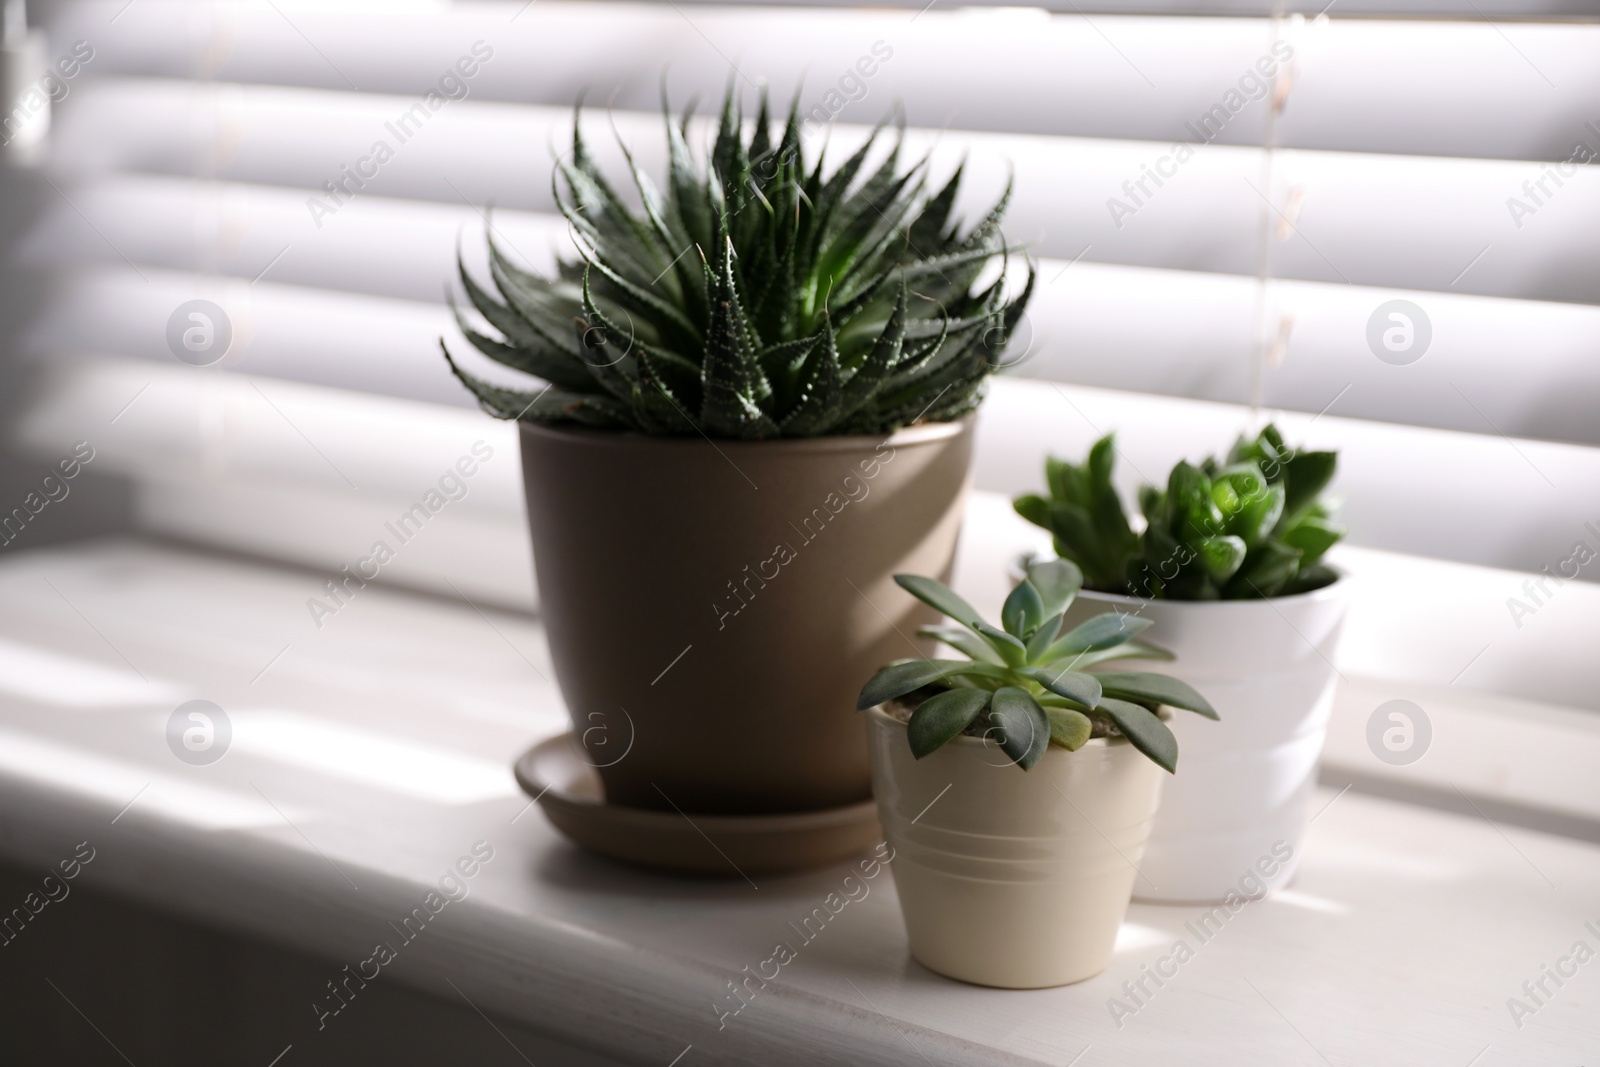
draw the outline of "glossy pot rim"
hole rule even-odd
[[[719,450],[752,451],[795,454],[870,451],[884,444],[894,447],[908,447],[945,441],[969,431],[976,413],[969,413],[953,421],[923,423],[901,428],[889,434],[829,435],[748,441],[684,435],[651,435],[635,431],[553,426],[525,421],[517,422],[520,435],[605,448],[629,449],[650,448],[674,449],[701,448],[708,442]]]

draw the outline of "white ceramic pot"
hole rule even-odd
[[[1334,694],[1336,648],[1346,610],[1347,578],[1302,595],[1256,600],[1198,602],[1151,600],[1084,591],[1068,611],[1067,626],[1109,610],[1123,611],[1152,621],[1142,638],[1176,653],[1176,661],[1117,660],[1104,668],[1173,673],[1196,687],[1218,711],[1220,723],[1178,710],[1169,721],[1180,747],[1177,773],[1167,784],[1134,891],[1140,901],[1167,903],[1215,902],[1234,892],[1256,897],[1285,885],[1296,869]],[[1286,863],[1281,852],[1286,844],[1292,851]]]
[[[893,853],[892,869],[908,932],[911,954],[928,969],[966,982],[1002,988],[1043,988],[1084,980],[1106,968],[1130,899],[1138,864],[1167,775],[1123,740],[1093,739],[1075,754],[1053,746],[1029,772],[1018,769],[992,744],[963,735],[920,761],[912,757],[904,724],[877,707],[868,712],[873,784],[881,821]]]

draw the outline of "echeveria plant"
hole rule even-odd
[[[1171,471],[1165,490],[1145,485],[1138,498],[1146,524],[1142,533],[1133,532],[1113,483],[1114,449],[1112,434],[1098,440],[1081,466],[1051,457],[1045,464],[1049,498],[1028,494],[1014,500],[1017,513],[1053,533],[1057,554],[1080,565],[1089,589],[1141,597],[1183,600],[1243,599],[1291,595],[1330,585],[1338,575],[1320,559],[1344,534],[1319,496],[1335,474],[1337,453],[1325,451],[1301,451],[1287,447],[1275,425],[1269,425],[1254,439],[1241,437],[1224,462],[1210,457],[1197,466],[1181,461]]]
[[[923,576],[896,575],[899,586],[961,625],[924,627],[919,632],[964,653],[966,660],[922,659],[901,661],[882,668],[862,689],[857,707],[863,709],[894,700],[914,707],[907,728],[913,755],[920,760],[962,734],[992,739],[1024,771],[1034,766],[1051,744],[1076,751],[1092,737],[1122,735],[1164,770],[1176,772],[1177,742],[1156,711],[1164,704],[1217,719],[1209,703],[1187,683],[1168,675],[1145,672],[1091,671],[1086,669],[1123,658],[1173,659],[1169,652],[1136,639],[1150,621],[1117,612],[1102,613],[1062,634],[1064,614],[1083,584],[1081,571],[1066,559],[1032,563],[1025,579],[1012,590],[1002,609],[1002,629],[984,622],[973,607],[942,583]]]
[[[490,238],[491,295],[461,267],[460,280],[471,303],[500,336],[488,336],[459,317],[465,338],[488,358],[549,383],[541,392],[502,388],[449,364],[488,412],[501,418],[623,429],[646,433],[746,439],[885,433],[914,422],[955,420],[975,408],[1033,289],[1033,265],[1022,293],[1008,300],[1004,264],[1011,252],[999,228],[1010,190],[974,226],[965,230],[952,213],[963,170],[931,189],[926,159],[902,168],[899,137],[883,160],[867,166],[883,127],[825,176],[822,151],[807,162],[797,98],[776,138],[764,92],[753,123],[743,121],[739,96],[730,83],[716,139],[702,161],[689,149],[690,117],[666,122],[667,182],[660,188],[627,156],[635,208],[602,173],[575,123],[571,154],[557,161],[556,199],[578,242],[579,258],[562,261],[554,278],[532,273],[511,262]]]

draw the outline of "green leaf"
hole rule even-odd
[[[1089,499],[1088,483],[1085,471],[1070,463],[1053,456],[1047,456],[1045,466],[1046,482],[1050,496],[1054,501],[1074,503],[1082,505]]]
[[[1046,707],[1044,709],[1050,728],[1050,742],[1075,752],[1092,737],[1093,723],[1089,717],[1074,709]]]
[[[878,671],[864,686],[858,698],[857,710],[864,710],[914,691],[924,686],[959,676],[986,677],[1004,680],[1007,676],[1000,669],[966,660],[908,660],[888,665]]]
[[[938,694],[922,702],[913,713],[908,724],[908,737],[913,756],[920,760],[940,748],[963,732],[991,701],[990,691],[962,688]]]
[[[1169,773],[1175,773],[1178,755],[1177,743],[1169,728],[1157,715],[1140,705],[1113,698],[1104,698],[1095,711],[1111,721],[1133,746]]]
[[[1044,605],[1039,593],[1029,580],[1024,580],[1015,586],[1007,598],[1002,608],[1002,623],[1006,632],[1019,639],[1025,640],[1038,627],[1045,617]]]
[[[977,610],[944,584],[934,579],[908,574],[898,574],[893,577],[897,584],[918,599],[971,630],[976,631],[974,623],[981,619]]]
[[[723,184],[725,198],[732,204],[748,176],[749,164],[741,134],[741,99],[731,75],[728,88],[724,96],[724,104],[718,133],[712,149],[712,166]]]
[[[1131,639],[1149,627],[1152,621],[1141,617],[1117,612],[1107,612],[1096,616],[1080,624],[1049,646],[1040,658],[1047,662],[1053,662],[1068,657],[1114,647]]]
[[[481,380],[461,369],[450,355],[441,338],[441,346],[450,369],[460,382],[477,398],[482,409],[495,418],[511,420],[533,417],[553,422],[565,422],[588,426],[611,428],[628,425],[627,410],[609,396],[572,394],[552,387],[533,393],[506,389]]]
[[[1051,692],[1091,708],[1095,708],[1102,695],[1102,686],[1097,676],[1089,673],[1051,667],[1030,667],[1018,671],[1023,675],[1037,682]]]
[[[1036,561],[1027,566],[1027,577],[1041,598],[1044,614],[1048,616],[1064,612],[1083,586],[1083,574],[1079,567],[1070,561],[1063,559]],[[1021,514],[1021,497],[1016,506]]]
[[[1205,698],[1186,682],[1168,675],[1150,672],[1098,672],[1094,675],[1099,679],[1105,695],[1126,700],[1161,704],[1192,711],[1214,720],[1218,718],[1217,713]]]
[[[984,641],[966,629],[949,626],[923,626],[916,631],[918,635],[936,640],[957,650],[980,662],[990,663],[997,666],[1005,666],[1004,660]]]
[[[731,240],[723,239],[714,273],[708,268],[708,287],[712,300],[711,320],[705,336],[705,361],[702,373],[703,400],[700,420],[707,430],[722,436],[744,439],[761,439],[779,436],[779,426],[760,408],[761,385],[757,345],[750,330],[734,274]]]
[[[1224,529],[1223,516],[1212,499],[1209,480],[1200,470],[1186,462],[1179,462],[1169,476],[1168,497],[1177,525],[1172,532],[1189,541],[1193,541],[1221,534]]]
[[[1319,452],[1297,452],[1286,462],[1284,482],[1286,491],[1285,516],[1292,520],[1313,504],[1335,475],[1337,464],[1336,452],[1323,451]]]
[[[1197,541],[1194,546],[1201,562],[1209,576],[1220,585],[1225,583],[1235,574],[1246,559],[1247,549],[1245,541],[1238,536],[1221,536]]]
[[[1264,494],[1268,487],[1268,483],[1254,463],[1242,463],[1218,472],[1212,479],[1211,492],[1213,501],[1224,515],[1231,518],[1245,508],[1248,502]]]
[[[838,417],[842,419],[854,414],[870,401],[883,384],[901,357],[906,330],[906,290],[902,283],[893,313],[864,363],[851,376],[844,388]]]
[[[1154,486],[1148,485],[1142,485],[1138,492],[1138,499],[1141,513],[1145,518],[1147,522],[1154,523],[1163,505],[1164,495],[1161,490]]]
[[[945,228],[961,182],[965,164],[964,160],[958,166],[944,187],[923,208],[908,230],[908,242],[921,251],[932,251],[942,247],[948,239]]]
[[[1104,662],[1129,658],[1139,658],[1170,661],[1176,658],[1172,652],[1154,645],[1136,640],[1131,640],[1123,644],[1093,652],[1087,652],[1073,657],[1068,661],[1077,669],[1086,669],[1090,666]]]
[[[1235,522],[1235,528],[1247,546],[1255,546],[1269,536],[1283,514],[1285,495],[1282,485],[1274,485],[1264,490],[1261,494],[1246,501],[1240,511]]]
[[[972,629],[982,637],[1002,658],[1009,667],[1022,667],[1026,662],[1026,647],[1022,642],[1005,631],[993,627],[980,619],[973,622]]]
[[[699,177],[680,127],[667,118],[668,162],[670,216],[675,223],[702,252],[710,249],[712,244],[711,210],[706,193],[705,183]]]
[[[1278,595],[1282,588],[1296,573],[1300,564],[1300,552],[1280,542],[1268,541],[1250,554],[1241,570],[1230,583],[1225,594],[1232,598],[1267,597]]]
[[[1343,528],[1326,520],[1308,516],[1291,525],[1281,533],[1280,540],[1286,545],[1300,552],[1300,568],[1304,569],[1318,562],[1325,553],[1345,535]]]
[[[582,366],[582,349],[571,328],[572,318],[582,311],[581,300],[573,299],[559,286],[525,273],[501,254],[491,236],[489,243],[491,277],[508,304],[547,345],[572,357],[575,364]]]
[[[1014,499],[1013,506],[1017,514],[1029,522],[1047,530],[1051,529],[1051,522],[1050,518],[1051,508],[1049,501],[1035,494],[1025,494]]]
[[[1063,613],[1058,613],[1041,623],[1028,639],[1026,649],[1026,660],[1031,665],[1048,662],[1044,657],[1044,653],[1059,634],[1064,617]]]
[[[994,691],[990,704],[990,720],[993,724],[990,734],[1005,753],[1025,771],[1034,766],[1047,750],[1051,737],[1051,724],[1044,711],[1024,689],[1007,686]]]
[[[801,389],[798,404],[782,423],[784,433],[789,436],[812,436],[819,432],[819,428],[828,426],[837,418],[843,404],[843,381],[836,341],[829,318],[824,317],[820,339],[810,351],[801,372]]]
[[[1082,467],[1051,456],[1046,462],[1046,480],[1050,490],[1047,512],[1031,500],[1018,511],[1052,530],[1058,554],[1082,568],[1081,582],[1094,589],[1125,592],[1131,566],[1139,548],[1139,538],[1131,531],[1122,502],[1112,482],[1116,454],[1113,435],[1108,434],[1096,441]]]
[[[1116,591],[1122,586],[1124,559],[1107,540],[1088,509],[1078,504],[1054,501],[1050,504],[1048,528],[1053,533],[1058,554],[1079,568],[1087,585],[1092,588]]]
[[[1318,563],[1308,567],[1302,568],[1292,580],[1280,590],[1280,595],[1296,595],[1316,590],[1332,584],[1339,579],[1339,574],[1326,564]]]

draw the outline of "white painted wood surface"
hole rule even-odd
[[[448,979],[484,1010],[632,1063],[695,1064],[1105,1064],[1444,1065],[1581,1064],[1600,1050],[1600,961],[1586,962],[1517,1027],[1506,1004],[1568,955],[1579,940],[1600,951],[1600,847],[1347,793],[1325,793],[1292,891],[1242,908],[1205,942],[1193,933],[1201,908],[1134,906],[1109,971],[1077,987],[1022,993],[981,990],[935,977],[908,960],[890,869],[806,942],[791,928],[843,887],[846,867],[790,878],[691,883],[640,874],[583,855],[561,840],[513,787],[508,763],[525,745],[565,724],[537,624],[525,617],[370,586],[317,629],[304,602],[319,591],[313,576],[127,543],[13,555],[0,564],[0,852],[13,862],[51,865],[85,839],[98,850],[82,881],[185,915],[298,947],[356,967],[428,893],[448,867],[484,840],[495,854],[378,976],[454,998]],[[196,697],[217,702],[235,727],[230,751],[212,766],[186,765],[170,752],[163,730],[176,704]],[[728,984],[772,956],[776,942],[791,943],[798,957],[719,1030]],[[1138,1004],[1122,988],[1162,962],[1181,938],[1194,954]],[[1137,1011],[1116,1021],[1108,1004],[1117,997]]]

